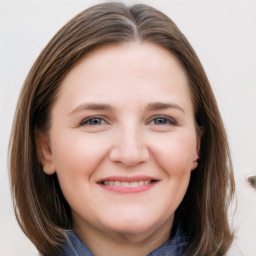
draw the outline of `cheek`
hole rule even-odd
[[[93,172],[101,162],[104,158],[107,152],[107,143],[104,143],[100,137],[85,136],[83,132],[78,133],[76,132],[70,132],[67,134],[63,133],[56,137],[52,144],[52,151],[53,159],[56,169],[57,173],[60,178],[65,175],[72,179],[76,179],[77,175],[86,177],[91,176]]]
[[[97,139],[93,139],[89,136],[85,136],[84,133],[71,132],[67,133],[63,132],[58,134],[52,142],[52,151],[53,161],[56,168],[56,172],[61,189],[64,196],[68,202],[71,207],[81,204],[80,195],[90,195],[90,190],[95,171],[100,164],[103,160],[107,152],[106,147],[103,147],[104,143],[102,142],[102,138]]]
[[[178,136],[171,136],[171,135],[167,138],[160,140],[158,139],[151,148],[155,157],[155,159],[160,167],[166,172],[170,175],[174,176],[176,175],[181,177],[181,179],[183,175],[188,175],[193,168],[193,163],[194,155],[196,151],[196,137],[189,134],[182,134]]]

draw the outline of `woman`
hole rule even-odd
[[[106,3],[91,7],[68,22],[52,39],[35,62],[25,82],[17,107],[10,145],[10,177],[16,216],[21,227],[42,255],[225,255],[232,242],[233,236],[228,223],[227,208],[234,192],[232,167],[226,135],[216,102],[207,78],[198,58],[185,37],[168,17],[154,8],[144,5],[126,6],[120,3]]]

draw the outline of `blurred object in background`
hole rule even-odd
[[[251,188],[254,188],[252,189],[256,190],[256,176],[248,176],[247,180]]]

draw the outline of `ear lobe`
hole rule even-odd
[[[54,174],[56,170],[55,171],[55,167],[53,163],[49,165],[50,164],[47,164],[43,165],[43,169],[46,174],[50,175]]]
[[[194,154],[193,161],[196,162],[197,162],[200,157],[199,156],[197,152]]]
[[[195,170],[198,166],[198,163],[196,159],[195,161],[193,161],[191,169],[191,171]]]
[[[38,157],[38,161],[42,164],[44,172],[49,175],[50,175],[54,174],[56,170],[53,162],[49,136],[48,134],[40,131],[36,130],[34,135],[36,147],[37,157]]]

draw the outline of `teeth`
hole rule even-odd
[[[138,187],[139,186],[139,182],[130,182],[130,186],[133,187]],[[144,182],[140,182],[142,183]],[[140,184],[142,185],[144,184]]]
[[[114,186],[121,186],[122,183],[119,181],[115,181],[114,184]]]
[[[136,187],[146,185],[150,183],[152,181],[148,180],[146,181],[141,181],[129,182],[113,181],[104,181],[104,185],[111,186],[115,186],[130,187]]]
[[[130,187],[130,186],[129,182],[121,182],[122,187]],[[118,186],[118,185],[117,184],[117,186]]]

